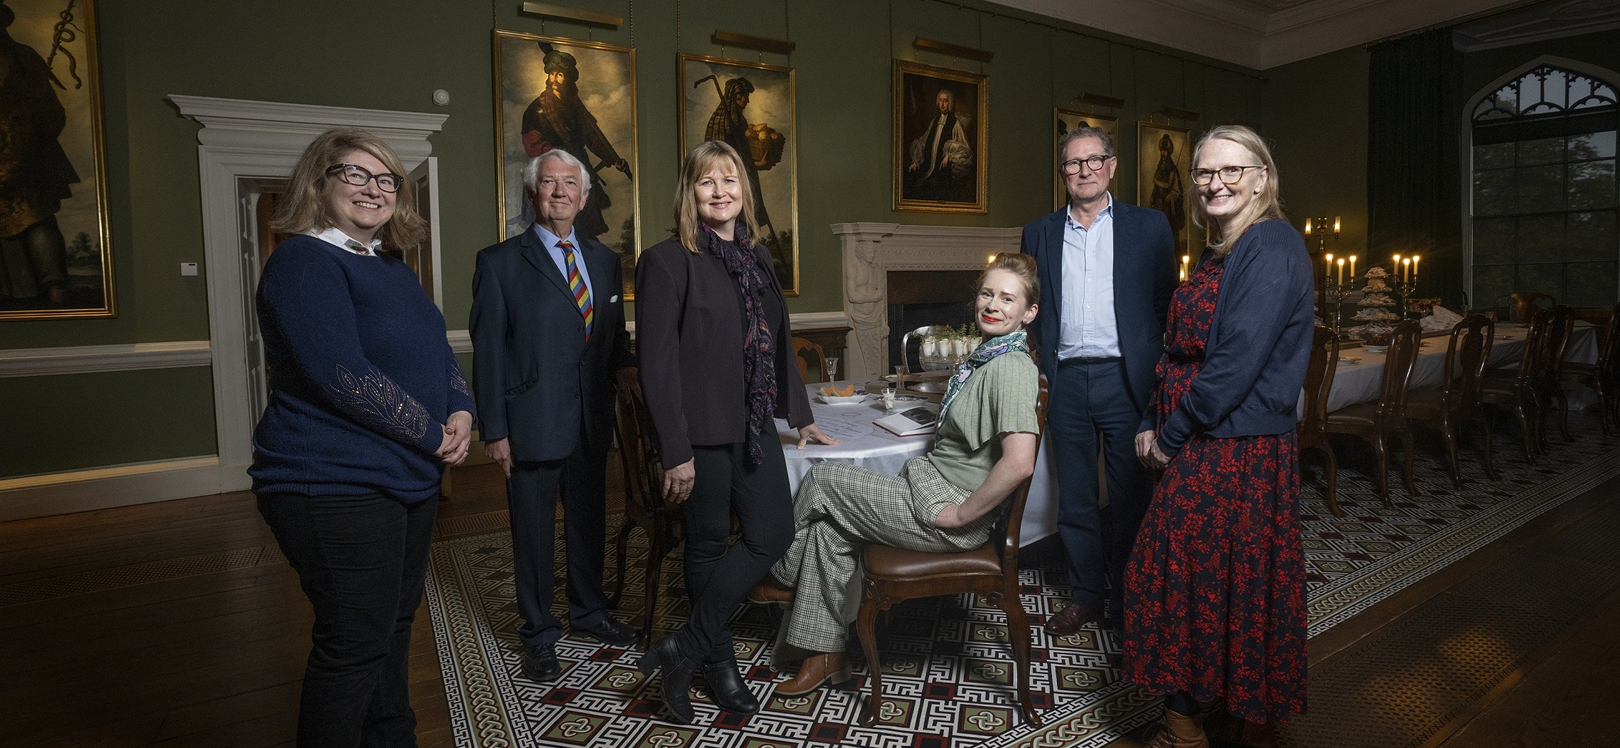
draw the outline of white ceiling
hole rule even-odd
[[[1521,4],[1524,0],[993,0],[1004,5],[1257,69],[1263,69]],[[1577,0],[1574,4],[1614,5],[1614,0]]]

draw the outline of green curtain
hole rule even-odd
[[[1440,296],[1453,305],[1462,303],[1461,206],[1459,136],[1462,125],[1460,89],[1462,78],[1461,54],[1454,49],[1451,29],[1438,29],[1370,46],[1368,101],[1368,221],[1369,265],[1389,266],[1391,254],[1421,254],[1423,259],[1417,296]]]

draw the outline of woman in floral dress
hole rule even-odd
[[[1191,173],[1193,219],[1208,230],[1209,242],[1192,274],[1174,295],[1154,403],[1137,436],[1137,454],[1148,467],[1163,469],[1125,575],[1125,676],[1150,692],[1166,694],[1166,728],[1149,744],[1155,748],[1201,748],[1208,745],[1198,705],[1222,702],[1230,713],[1255,723],[1275,724],[1304,709],[1306,668],[1304,568],[1296,506],[1299,490],[1295,408],[1303,383],[1314,328],[1310,264],[1301,236],[1285,221],[1278,199],[1278,172],[1265,143],[1249,128],[1223,125],[1204,136],[1195,148]]]

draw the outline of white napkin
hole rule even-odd
[[[1462,316],[1439,305],[1435,305],[1431,311],[1431,315],[1420,320],[1421,328],[1425,331],[1436,331],[1449,330],[1462,320]]]

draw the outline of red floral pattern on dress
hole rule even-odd
[[[1297,439],[1293,431],[1280,435],[1219,438],[1195,434],[1171,461],[1155,488],[1125,575],[1125,677],[1153,693],[1188,692],[1201,703],[1223,700],[1229,712],[1255,722],[1280,722],[1306,707],[1306,647],[1305,572],[1296,506],[1299,494]],[[1156,415],[1161,427],[1203,367],[1206,341],[1213,318],[1224,261],[1207,255],[1172,299],[1165,353],[1157,366]]]

